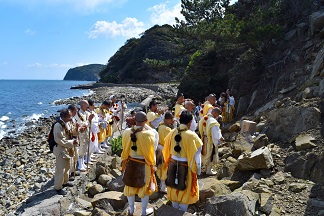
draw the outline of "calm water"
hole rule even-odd
[[[88,90],[80,90],[70,89],[70,87],[75,85],[89,83],[89,81],[74,81],[52,80],[0,80],[0,141],[3,136],[14,132],[18,133],[24,130],[26,122],[34,121],[41,117],[47,117],[56,112],[60,109],[67,106],[65,105],[59,105],[61,106],[54,105],[54,101],[71,97],[91,94],[92,92]]]

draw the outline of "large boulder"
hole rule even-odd
[[[285,159],[285,171],[287,172],[291,172],[291,175],[297,178],[299,178],[311,180],[318,183],[324,183],[324,171],[323,167],[324,161],[324,155],[319,153],[313,152],[299,151],[301,152],[293,152],[288,155]]]
[[[250,216],[255,215],[257,205],[258,205],[259,200],[259,196],[258,194],[251,191],[243,190],[244,191],[235,192],[226,195],[214,197],[209,199],[208,200],[205,207],[204,214],[205,215],[241,215]]]
[[[286,107],[275,109],[269,112],[267,117],[268,119],[269,127],[267,131],[267,136],[271,139],[283,141],[288,140],[294,137],[301,132],[317,127],[320,123],[321,117],[320,119],[321,114],[319,109],[315,107],[288,106]]]
[[[220,181],[215,178],[211,177],[207,178],[199,179],[199,198],[201,202],[205,203],[207,200],[207,198],[213,197],[217,195],[223,195],[231,193],[231,190],[225,185]]]
[[[107,186],[110,191],[114,191],[123,192],[124,188],[124,186],[125,186],[123,181],[122,180],[122,176],[118,177],[114,179],[107,184]]]
[[[232,157],[228,157],[224,163],[223,164],[221,169],[220,169],[218,177],[221,179],[227,177],[231,178],[234,173],[237,165],[238,164],[236,159]]]
[[[106,186],[108,182],[110,182],[113,178],[111,175],[103,174],[101,175],[100,175],[98,179],[98,183],[105,187]]]
[[[310,19],[311,34],[313,35],[316,32],[318,32],[322,30],[324,26],[324,12],[322,11],[317,11],[310,15],[309,19]]]
[[[313,66],[310,78],[312,79],[317,76],[319,75],[323,68],[324,49],[324,48],[323,46],[319,52],[318,52],[313,64]]]
[[[249,154],[242,154],[238,159],[238,169],[243,170],[250,170],[267,169],[272,168],[274,165],[272,157],[270,150],[266,147],[262,147],[262,148],[256,150]]]
[[[89,188],[88,191],[89,196],[92,197],[99,193],[103,192],[104,190],[103,186],[99,184],[95,184]]]
[[[108,192],[102,193],[95,195],[91,202],[93,207],[98,207],[106,205],[108,202],[112,206],[114,210],[118,210],[123,209],[126,203],[127,203],[127,199],[122,192],[110,191]]]

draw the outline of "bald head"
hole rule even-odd
[[[188,100],[184,102],[186,103],[184,104],[186,109],[190,112],[192,112],[194,108],[195,105],[194,104],[192,100]]]
[[[212,115],[216,118],[221,114],[221,110],[217,107],[212,110]]]
[[[215,104],[216,100],[216,96],[214,94],[210,94],[207,98],[207,99],[213,106]]]
[[[80,100],[79,106],[80,104],[80,108],[84,111],[86,111],[88,109],[89,105],[88,101],[86,100],[82,100],[81,102]]]

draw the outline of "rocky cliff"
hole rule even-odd
[[[73,68],[69,69],[65,76],[63,80],[71,80],[90,81],[98,81],[99,79],[99,74],[105,67],[105,65],[97,64],[88,64],[90,65],[86,65]]]

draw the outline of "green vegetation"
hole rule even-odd
[[[110,143],[112,147],[112,155],[116,154],[120,156],[122,149],[122,137],[120,136],[116,138],[113,138]]]
[[[233,5],[229,5],[229,0],[181,0],[182,13],[186,20],[180,20],[176,18],[177,24],[172,27],[168,25],[159,26],[157,25],[146,31],[138,39],[134,38],[129,39],[109,60],[106,68],[100,73],[101,81],[119,83],[146,83],[180,81],[179,90],[196,101],[203,100],[206,95],[211,92],[218,94],[228,88],[239,92],[236,96],[249,94],[252,86],[256,86],[263,75],[265,66],[278,60],[283,50],[277,47],[277,55],[272,54],[278,43],[288,31],[299,23],[306,20],[305,16],[312,10],[313,0],[240,0]],[[243,81],[250,83],[247,87],[243,85]]]
[[[107,65],[95,64],[88,64],[90,65],[86,65],[69,69],[64,78],[64,80],[72,80],[91,81],[97,81],[100,79],[99,74],[106,66]]]

